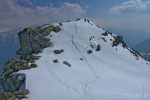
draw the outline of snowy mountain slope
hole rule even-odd
[[[120,44],[116,46],[112,46],[114,40],[115,34],[109,34],[105,35],[106,31],[98,27],[90,21],[86,20],[80,20],[78,21],[69,22],[65,23],[61,26],[62,30],[57,33],[53,32],[52,31],[48,37],[53,43],[53,47],[49,47],[43,50],[43,52],[37,55],[41,56],[40,59],[35,62],[38,66],[37,68],[28,70],[22,71],[21,72],[25,73],[27,77],[26,88],[30,90],[30,94],[28,96],[28,100],[146,100],[150,99],[149,91],[150,87],[150,67],[149,63],[144,60],[140,57],[134,56],[134,53],[132,54],[130,49],[122,46],[124,44]],[[61,50],[61,49],[65,51],[59,54],[54,54],[54,50]],[[62,62],[66,61],[72,66],[68,66]],[[58,63],[54,63],[53,60],[58,60]],[[97,49],[100,45],[99,50]]]

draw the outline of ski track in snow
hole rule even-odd
[[[80,95],[76,89],[77,88],[75,88],[72,86],[71,86],[61,79],[53,72],[55,71],[53,71],[48,68],[47,67],[48,71],[49,69],[50,75],[54,77],[55,80],[56,78],[56,82],[57,81],[61,84],[65,86],[67,88],[72,90],[79,95]]]
[[[88,66],[94,74],[96,78],[96,79],[93,80],[89,82],[86,82],[83,90],[86,95],[88,92],[87,93],[89,85],[92,85],[90,84],[94,82],[99,79],[100,79],[100,76],[98,75],[97,74],[94,70],[93,66],[89,64],[88,60],[86,58],[82,53],[76,44],[75,39],[74,41],[74,36],[72,33],[72,43],[78,52],[79,52],[82,57],[82,59],[83,57]],[[74,26],[75,32],[73,33],[77,34],[77,26],[75,23]]]

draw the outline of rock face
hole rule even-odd
[[[14,72],[16,72],[20,70],[30,69],[28,68],[30,68],[27,61],[26,60],[22,60],[10,59],[12,60],[8,60],[5,64],[3,68],[3,72],[2,77],[3,78],[7,77]]]
[[[29,92],[26,88],[25,90],[26,84],[26,74],[20,73],[16,73],[21,70],[26,70],[32,68],[39,67],[35,64],[35,60],[38,60],[39,56],[34,55],[37,54],[43,50],[44,48],[52,46],[52,43],[49,41],[51,40],[45,37],[50,34],[51,31],[58,32],[61,30],[60,26],[46,25],[48,26],[42,26],[35,28],[26,28],[22,31],[19,32],[18,35],[20,43],[20,49],[16,52],[19,56],[20,54],[20,59],[11,59],[6,62],[3,68],[3,72],[0,78],[0,84],[3,89],[1,94],[0,96],[0,100],[16,100],[20,99],[25,98],[28,93],[29,95]],[[30,66],[29,64],[30,62]]]
[[[46,36],[52,31],[57,32],[61,30],[59,26],[55,26],[49,25],[49,26],[44,28],[40,27],[34,28],[36,29],[31,28],[27,28],[22,31],[18,33],[19,39],[21,46],[19,50],[17,52],[18,55],[21,55],[21,58],[25,59],[28,56],[34,53],[36,54],[42,51],[42,49],[47,47],[52,46],[52,44],[49,39],[44,36]]]
[[[4,91],[7,92],[16,92],[14,91],[24,90],[25,89],[25,85],[26,75],[24,74],[18,73],[14,73],[16,74],[9,75],[8,77],[1,80],[1,84],[3,88]]]
[[[14,92],[15,93],[8,92],[2,93],[4,94],[0,96],[0,100],[18,100],[19,98],[19,100],[23,98],[26,98],[26,95],[30,94],[28,93],[30,92],[26,89],[23,90]]]
[[[122,44],[122,45],[124,48],[127,47],[125,42],[124,42],[122,37],[121,36],[117,36],[113,38],[115,38],[115,41],[113,41],[113,45],[111,46],[118,46],[121,42]]]

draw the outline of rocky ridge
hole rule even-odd
[[[34,55],[37,54],[41,52],[44,48],[52,46],[52,42],[50,41],[51,40],[45,37],[51,33],[52,31],[57,33],[58,32],[61,30],[61,26],[60,24],[58,25],[48,25],[40,26],[36,28],[30,28],[32,27],[26,28],[18,33],[18,35],[21,47],[20,48],[16,53],[18,54],[16,55],[20,55],[20,59],[17,59],[13,58],[7,61],[4,66],[3,68],[3,72],[0,78],[0,84],[2,87],[1,95],[0,96],[0,100],[16,100],[24,98],[26,98],[26,95],[29,94],[29,90],[27,89],[26,88],[26,74],[22,73],[18,73],[18,71],[23,70],[25,70],[33,68],[38,67],[34,62],[35,62],[35,60],[39,59],[39,56]]]
[[[25,70],[38,67],[34,61],[40,59],[39,53],[41,53],[43,49],[49,47],[53,47],[54,45],[52,40],[51,42],[51,38],[47,38],[47,36],[51,37],[51,32],[53,32],[53,34],[57,34],[57,32],[61,31],[61,26],[63,26],[62,22],[61,24],[53,25],[46,25],[35,28],[26,28],[18,33],[19,38],[21,46],[19,50],[16,52],[19,56],[20,54],[20,59],[12,59],[5,63],[3,75],[2,73],[1,78],[1,84],[3,88],[2,94],[0,98],[0,99],[5,100],[14,100],[19,99],[26,98],[26,95],[29,94],[29,90],[26,89],[26,74],[22,73],[18,73],[18,71],[23,70]],[[116,47],[122,47],[126,50],[130,51],[130,52],[137,60],[141,59],[140,55],[135,51],[129,48],[123,40],[122,36],[117,36],[111,33],[104,30],[98,29],[103,32],[102,34],[102,38],[97,40],[101,40],[101,39],[105,42],[110,42],[112,48],[116,48],[116,52],[119,49]],[[100,37],[97,37],[93,35],[89,37],[89,43],[88,47],[87,54],[92,56],[95,52],[97,53],[103,50],[104,51],[102,46],[99,41],[96,44],[95,40]],[[94,80],[98,80],[99,79],[99,75],[91,64],[86,59],[82,53],[77,46],[76,41],[74,41],[74,35],[72,31],[72,37],[70,42],[81,55],[81,56],[80,60],[84,62],[85,61],[90,71],[91,70],[93,74],[94,72]],[[70,62],[67,60],[60,61],[60,59],[53,59],[53,62],[59,64],[60,64],[61,61],[66,67],[67,65],[69,69],[70,68],[75,65],[72,63],[74,62]],[[67,51],[64,51],[64,48],[55,49],[52,53],[55,55],[61,55]],[[59,77],[55,75],[57,73],[51,72],[52,76],[54,75],[55,78],[66,87],[70,87],[71,86],[66,83],[68,82],[63,82]],[[95,27],[91,21],[87,19],[81,20],[81,21],[81,25],[83,23],[86,25],[90,24],[91,26],[89,27]],[[77,34],[77,25],[73,25],[74,27],[71,29],[75,29],[75,34]],[[72,91],[77,92],[78,88],[76,88],[72,86]],[[84,89],[85,95],[87,91],[86,84]],[[73,22],[70,22],[72,26]],[[69,33],[66,37],[70,35]],[[78,22],[79,24],[80,26],[80,22]],[[111,37],[110,39],[107,37]],[[42,66],[38,66],[40,67],[42,67]],[[88,82],[87,85],[89,85]],[[79,21],[80,21],[80,20],[76,20]],[[92,81],[93,83],[93,78]]]

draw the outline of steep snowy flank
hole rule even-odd
[[[119,37],[114,34],[108,32],[98,27],[93,23],[87,19],[77,21],[62,23],[61,30],[59,33],[51,32],[47,38],[49,38],[53,44],[53,46],[48,48],[44,49],[42,53],[38,54],[38,56],[41,56],[40,59],[35,62],[38,66],[38,67],[30,70],[20,71],[26,74],[26,87],[30,92],[28,100],[149,100],[150,98],[150,90],[149,92],[150,86],[150,67],[149,63],[144,60],[134,51],[127,47],[125,43],[122,41],[122,37]]]

